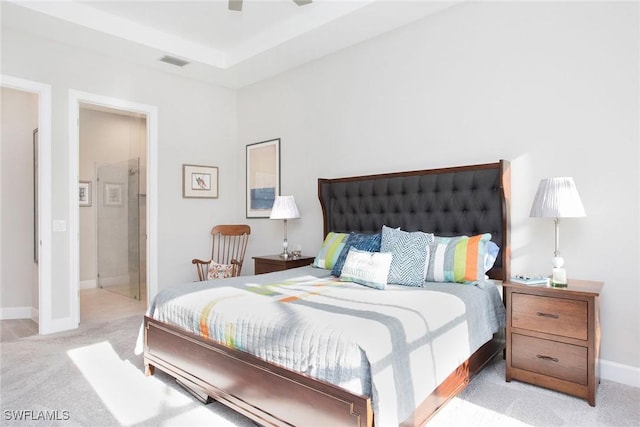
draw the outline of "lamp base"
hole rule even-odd
[[[554,261],[558,259],[562,260],[561,263],[554,262],[555,268],[554,266],[551,281],[551,286],[559,288],[567,288],[567,278],[566,271],[563,267],[562,269],[563,261],[561,257],[555,257]]]
[[[279,254],[279,256],[280,258],[285,260],[293,258],[293,256],[286,250]]]

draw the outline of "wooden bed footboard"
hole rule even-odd
[[[152,375],[155,367],[191,386],[262,425],[307,425],[311,422],[316,425],[373,427],[373,414],[370,397],[353,394],[339,387],[269,363],[247,353],[235,350],[186,332],[178,328],[145,316],[144,325],[145,337],[144,356],[145,374]],[[496,336],[461,365],[430,395],[402,425],[413,426],[422,425],[438,411],[444,404],[466,387],[473,375],[504,348],[503,336]]]
[[[311,420],[317,425],[368,427],[374,425],[370,399],[365,396],[354,395],[341,388],[277,366],[244,352],[231,349],[145,316],[145,341],[144,356],[145,372],[152,373],[154,367],[162,370],[174,377],[196,386],[208,395],[262,425],[305,425]]]

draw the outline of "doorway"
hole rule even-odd
[[[52,164],[51,157],[51,85],[6,75],[0,75],[0,87],[37,94],[38,99],[37,137],[35,148],[38,154],[37,168],[35,177],[37,189],[34,200],[37,205],[38,212],[35,218],[35,226],[37,230],[37,236],[33,242],[37,249],[37,291],[34,291],[33,307],[9,308],[9,313],[3,313],[3,318],[12,319],[31,318],[38,321],[38,333],[45,334],[64,329],[69,324],[63,319],[53,319],[52,311],[51,250],[51,182],[50,178]],[[4,212],[5,206],[0,210]]]
[[[84,206],[75,199],[70,220],[70,232],[78,236],[71,250],[72,270],[77,272],[74,285],[78,295],[88,290],[93,291],[88,305],[77,298],[74,304],[77,324],[82,320],[80,314],[99,306],[102,310],[98,317],[102,320],[125,315],[132,306],[134,310],[144,309],[157,291],[157,199],[155,195],[157,191],[157,107],[71,90],[69,94],[70,104],[70,168],[73,175],[69,182],[76,187],[69,191],[77,191],[78,181],[91,188],[93,209]],[[111,125],[97,132],[89,132],[94,140],[90,148],[85,144],[87,125],[91,119],[98,119],[106,117],[112,120]],[[103,306],[111,301],[122,301],[107,314]],[[89,216],[91,227],[83,231],[80,224]],[[120,122],[120,127],[115,126],[114,122]],[[89,150],[88,162],[85,150]],[[87,245],[86,239],[94,242]]]
[[[37,334],[38,280],[37,210],[38,114],[38,95],[31,92],[5,87],[0,89],[1,133],[1,184],[0,199],[3,207],[0,222],[1,247],[0,252],[1,277],[0,284],[0,317],[3,321],[2,326],[3,334],[12,332],[4,329],[9,323]]]
[[[147,119],[145,114],[81,103],[79,118],[79,181],[86,194],[84,200],[80,202],[79,226],[80,237],[80,322],[87,322],[107,320],[132,314],[140,314],[146,307],[146,283],[143,279],[146,271],[146,218],[139,214],[146,211],[146,180],[140,178],[146,175]],[[110,292],[118,295],[107,295],[103,292]]]

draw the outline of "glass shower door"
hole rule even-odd
[[[97,279],[98,287],[135,299],[140,300],[140,278],[139,213],[139,159],[131,159],[126,161],[97,167],[98,200],[97,217]]]

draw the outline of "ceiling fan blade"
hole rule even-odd
[[[242,9],[243,4],[243,0],[228,0],[228,9],[234,11],[241,11]],[[293,1],[299,6],[303,6],[312,3],[313,0],[291,0]]]
[[[242,10],[243,0],[229,0],[228,3],[228,9],[231,10],[236,11],[240,11]]]

